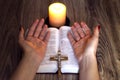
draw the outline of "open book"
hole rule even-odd
[[[53,56],[57,55],[58,54],[58,50],[60,50],[62,55],[68,56],[68,60],[66,61],[62,61],[61,64],[61,72],[64,73],[78,73],[79,69],[79,66],[75,56],[74,57],[74,53],[71,45],[67,36],[68,31],[69,31],[72,29],[68,26],[63,26],[61,27],[59,28],[61,29],[53,28],[49,28],[50,32],[51,32],[50,37],[47,48],[45,56],[41,64],[40,65],[38,70],[37,73],[56,73],[58,69],[57,65],[57,61],[50,61],[50,57]]]

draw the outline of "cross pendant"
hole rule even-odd
[[[57,61],[58,69],[58,75],[59,79],[61,75],[61,61],[65,61],[68,60],[68,57],[66,56],[61,55],[61,54],[60,50],[59,50],[57,55],[52,57],[50,57],[50,61]]]

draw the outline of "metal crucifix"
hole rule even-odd
[[[61,61],[65,61],[69,59],[67,58],[69,57],[61,55],[60,52],[61,54],[60,50],[59,50],[57,55],[55,56],[50,57],[50,61],[57,61],[58,67],[58,75],[59,79],[61,75]]]

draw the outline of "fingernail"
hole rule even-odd
[[[44,18],[42,18],[41,21],[44,21]]]
[[[45,28],[48,28],[48,26],[49,25],[45,24]]]
[[[22,27],[19,27],[19,31],[21,31]]]
[[[77,25],[77,22],[75,22],[74,25]]]
[[[99,24],[98,26],[98,30],[100,31],[100,27],[101,28]]]
[[[85,22],[82,21],[81,24],[84,25],[85,25]]]

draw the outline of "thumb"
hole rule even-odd
[[[96,55],[97,48],[98,44],[99,36],[100,26],[96,26],[94,29],[94,32],[90,39],[88,40],[87,49],[86,51],[90,51],[87,53],[92,52]]]
[[[21,46],[24,40],[24,30],[22,26],[19,34],[19,42]]]
[[[99,25],[94,28],[94,33],[92,37],[94,39],[98,39],[99,37],[100,26]]]
[[[94,45],[96,49],[98,44],[99,38],[100,26],[99,25],[94,28],[94,32],[92,37],[92,41],[93,47]]]

